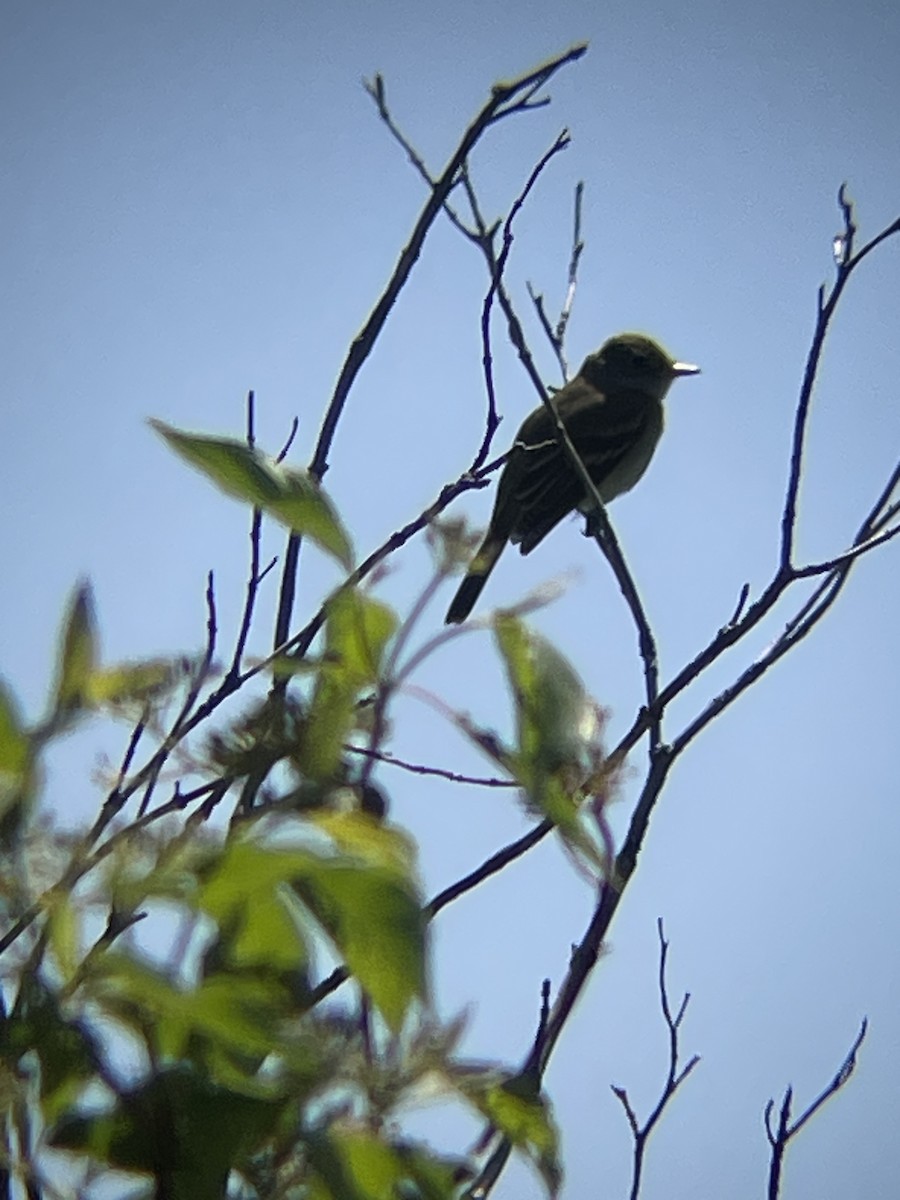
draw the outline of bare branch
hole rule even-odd
[[[349,348],[324,417],[309,469],[310,475],[320,482],[328,469],[328,458],[342,412],[359,372],[371,353],[386,322],[421,253],[428,233],[446,204],[451,191],[461,181],[470,153],[489,127],[504,117],[542,105],[543,101],[532,104],[529,99],[564,66],[581,58],[588,47],[581,43],[537,69],[508,83],[494,85],[490,98],[465,132],[440,176],[433,181],[422,163],[419,170],[430,183],[430,191],[406,245],[402,250],[384,290]],[[286,643],[293,609],[300,542],[296,535],[290,535],[286,549],[274,643],[276,648]],[[381,110],[386,111],[383,80],[379,76],[368,90]],[[489,415],[489,430],[476,462],[480,467],[493,434]],[[275,690],[283,690],[286,681],[276,681]]]
[[[783,512],[780,560],[782,572],[791,568],[796,518],[796,512],[805,437],[811,399],[826,335],[842,294],[853,273],[866,256],[884,240],[900,231],[900,218],[884,229],[857,253],[853,253],[856,231],[852,206],[844,183],[839,190],[838,202],[843,218],[842,253],[836,263],[836,277],[830,293],[826,296],[824,288],[820,289],[816,325],[806,363],[799,401],[796,410],[788,482]]]
[[[482,865],[468,875],[446,888],[432,899],[425,907],[424,911],[429,918],[434,917],[440,910],[459,897],[477,886],[486,879],[497,873],[517,858],[523,855],[552,831],[554,825],[549,821],[545,820],[514,842],[488,858]]]
[[[582,205],[584,186],[583,182],[578,182],[575,192],[573,242],[568,271],[568,284],[565,300],[554,328],[546,312],[543,295],[535,290],[529,281],[526,286],[544,333],[550,344],[558,363],[563,383],[569,380],[569,369],[564,349],[565,335],[574,302],[578,267],[584,248],[584,243],[581,236]]]
[[[371,728],[366,758],[359,779],[360,786],[365,787],[369,782],[384,741],[387,735],[387,708],[410,667],[421,654],[412,656],[401,669],[400,661],[406,646],[418,622],[443,580],[444,573],[440,571],[432,577],[415,602],[397,631],[383,665],[372,708]]]
[[[465,132],[443,171],[434,184],[406,245],[382,294],[351,346],[340,373],[323,423],[310,467],[311,475],[320,480],[327,470],[330,448],[346,399],[359,371],[369,355],[385,323],[421,252],[426,237],[452,189],[458,181],[461,168],[488,127],[507,116],[534,106],[528,103],[535,90],[544,86],[559,69],[583,56],[587,47],[580,44],[537,69],[508,83],[495,85],[490,98]]]
[[[146,728],[147,715],[146,710],[144,716],[134,725],[121,763],[115,785],[111,796],[116,795],[123,785],[129,771],[140,740]]]
[[[370,756],[374,759],[387,765],[393,766],[414,774],[441,778],[452,782],[477,786],[510,789],[517,789],[520,785],[514,780],[491,777],[479,777],[465,775],[442,768],[408,762],[384,751],[375,751],[347,743],[344,748],[348,753],[366,756]]]
[[[666,971],[669,943],[665,940],[662,918],[658,918],[657,927],[660,946],[658,980],[661,1007],[669,1038],[669,1059],[667,1075],[656,1104],[643,1124],[639,1124],[636,1114],[630,1102],[625,1088],[612,1085],[612,1090],[622,1105],[632,1133],[633,1143],[632,1183],[630,1193],[630,1200],[637,1200],[640,1189],[646,1145],[653,1130],[680,1086],[701,1060],[696,1054],[685,1064],[679,1068],[679,1057],[678,1032],[690,999],[690,993],[684,993],[676,1017],[672,1015],[667,986]]]
[[[738,622],[745,608],[749,596],[750,588],[750,584],[746,582],[742,586],[734,612],[727,624],[724,628],[730,628],[735,626]]]
[[[773,1129],[771,1117],[774,1110],[774,1099],[767,1102],[764,1112],[764,1123],[771,1150],[767,1194],[767,1200],[777,1200],[779,1195],[784,1156],[790,1142],[822,1107],[826,1101],[838,1092],[848,1081],[856,1066],[856,1058],[867,1032],[868,1022],[864,1017],[857,1035],[841,1066],[831,1081],[796,1120],[791,1122],[793,1091],[791,1085],[786,1088],[780,1109],[777,1128]]]
[[[428,169],[424,161],[412,143],[406,136],[395,121],[387,104],[383,78],[380,74],[376,74],[374,82],[364,81],[363,86],[375,102],[379,115],[391,134],[402,148],[419,175],[430,189],[434,189],[437,182]],[[469,239],[477,240],[477,232],[467,227],[447,199],[443,205],[445,213],[457,230]],[[466,162],[461,163],[459,180],[455,182],[461,183],[467,170]]]
[[[541,396],[544,388],[525,345],[524,334],[503,283],[503,277],[514,240],[513,227],[515,219],[545,168],[556,155],[568,147],[570,140],[568,132],[563,130],[533,168],[525,184],[513,203],[503,225],[502,247],[499,255],[495,255],[492,232],[485,228],[477,204],[473,204],[473,212],[483,235],[479,242],[491,275],[491,281],[483,303],[481,323],[485,379],[489,403],[486,433],[474,462],[476,468],[481,465],[488,453],[492,438],[499,422],[496,411],[492,374],[490,342],[490,325],[494,302],[498,300],[506,316],[511,339]],[[474,193],[469,185],[470,195],[474,198]]]
[[[251,515],[250,538],[250,562],[246,587],[245,600],[231,663],[226,677],[236,678],[239,674],[243,656],[252,623],[256,599],[260,582],[269,569],[261,573],[260,568],[260,544],[262,524],[262,511],[258,508],[254,508]],[[255,395],[252,390],[248,393],[247,404],[247,426],[246,439],[249,447],[253,448],[256,444],[255,427]],[[292,429],[296,430],[296,419]],[[293,436],[292,432],[288,445]]]
[[[280,463],[286,458],[291,446],[295,440],[299,427],[299,420],[297,416],[292,417],[291,426],[287,437],[281,449],[275,457],[277,462]]]
[[[531,282],[527,280],[526,288],[535,310],[544,333],[558,357],[555,335],[552,323],[546,312],[543,294],[536,292]],[[560,366],[562,371],[562,362]]]
[[[584,182],[580,180],[576,186],[574,199],[573,240],[568,276],[568,287],[564,303],[556,326],[555,339],[559,349],[564,378],[568,377],[563,350],[568,323],[571,316],[577,285],[578,270],[585,243],[582,237],[582,215],[584,188]]]
[[[803,567],[794,569],[792,573],[795,579],[811,577],[832,572],[839,567],[843,566],[891,540],[900,533],[900,526],[895,526],[880,533],[870,538],[866,541],[855,545],[830,559]]]

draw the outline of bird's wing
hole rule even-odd
[[[578,377],[556,395],[556,404],[570,437],[605,501],[634,483],[632,478],[619,487],[622,465],[637,446],[649,438],[651,454],[658,433],[652,434],[653,413],[659,406],[642,394],[624,393],[607,397]],[[554,422],[544,406],[531,414],[521,426],[513,451],[519,459],[511,482],[510,508],[518,516],[510,536],[524,555],[530,552],[562,518],[575,509],[584,497],[584,489],[556,437]],[[637,474],[647,465],[644,460]]]

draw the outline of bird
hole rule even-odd
[[[587,356],[578,373],[554,394],[554,404],[572,443],[605,504],[633,487],[645,473],[664,427],[663,400],[675,378],[698,374],[700,367],[673,359],[657,341],[641,333],[627,332],[609,338],[598,351]],[[518,546],[521,554],[529,554],[562,519],[576,509],[591,509],[583,484],[558,438],[558,432],[548,408],[543,404],[528,415],[520,427],[501,474],[489,527],[446,613],[445,624],[459,624],[468,617],[508,541]]]

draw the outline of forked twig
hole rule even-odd
[[[764,1113],[764,1122],[771,1151],[767,1193],[767,1200],[776,1200],[779,1196],[784,1157],[789,1143],[822,1107],[828,1099],[835,1095],[848,1081],[856,1066],[856,1057],[866,1035],[868,1026],[867,1018],[863,1018],[857,1035],[840,1068],[830,1082],[808,1106],[800,1116],[792,1121],[791,1114],[793,1099],[793,1088],[789,1085],[785,1090],[779,1112],[777,1127],[773,1127],[772,1120],[775,1104],[773,1098],[767,1102]]]

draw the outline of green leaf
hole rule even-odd
[[[333,778],[342,760],[344,743],[355,722],[357,703],[361,690],[377,685],[385,649],[397,626],[397,618],[391,609],[353,588],[338,592],[327,604],[325,652],[319,667],[311,705],[296,757],[298,767],[307,777],[320,782],[327,782]]]
[[[409,1176],[416,1184],[417,1190],[414,1194],[422,1200],[457,1200],[462,1195],[461,1188],[464,1183],[472,1178],[474,1174],[471,1164],[460,1158],[440,1157],[429,1147],[403,1146],[403,1154]]]
[[[377,1200],[397,1194],[397,1188],[403,1181],[402,1168],[390,1146],[370,1134],[359,1131],[333,1130],[307,1141],[307,1151],[313,1178],[310,1200]]]
[[[346,588],[335,595],[327,604],[326,651],[328,657],[339,659],[346,674],[360,686],[378,683],[385,648],[398,627],[398,618],[392,609],[358,589]]]
[[[260,845],[248,839],[232,842],[200,891],[196,903],[225,929],[237,923],[240,933],[235,951],[244,963],[263,963],[270,954],[279,968],[300,963],[305,951],[299,924],[293,923],[282,890],[287,883],[342,953],[349,967],[393,1030],[399,1028],[411,1003],[425,994],[425,925],[411,869],[409,844],[398,835],[378,827],[371,819],[358,814],[356,821],[318,824],[356,849],[353,856]],[[365,847],[364,826],[372,833],[370,847]],[[278,904],[285,904],[283,924],[278,911]]]
[[[533,1084],[522,1075],[500,1082],[494,1082],[482,1090],[477,1088],[470,1089],[469,1094],[482,1112],[511,1143],[532,1162],[541,1177],[549,1196],[556,1197],[562,1181],[562,1166],[559,1154],[559,1136],[551,1115],[548,1102],[538,1093]]]
[[[36,791],[36,774],[31,743],[23,725],[14,696],[0,679],[0,821],[5,825],[6,814],[21,816],[30,805]]]
[[[82,584],[73,596],[66,619],[59,654],[54,708],[58,715],[77,711],[87,703],[92,675],[96,669],[98,656],[96,624],[92,594],[89,585]]]
[[[532,632],[517,618],[502,616],[495,620],[495,634],[514,700],[516,720],[516,748],[507,761],[535,809],[554,822],[566,842],[600,871],[608,869],[607,852],[582,821],[582,806],[586,793],[598,794],[608,784],[609,774],[601,741],[602,722],[599,709],[585,689],[575,669],[549,642]]]
[[[177,1037],[180,1022],[192,1033],[205,1035],[213,1044],[243,1056],[264,1056],[271,1052],[279,1042],[279,1025],[289,1014],[287,993],[273,979],[222,973],[207,978],[194,990],[186,994],[172,1022],[172,1032]],[[183,1053],[183,1048],[166,1047],[163,1027],[163,1051],[170,1053],[173,1059]]]
[[[394,869],[362,866],[350,861],[311,859],[307,869],[295,885],[300,896],[342,953],[348,966],[393,1031],[398,1031],[412,1003],[426,994],[425,925],[418,897],[410,884],[400,878]]]
[[[80,1094],[86,1081],[94,1076],[100,1057],[99,1048],[93,1036],[82,1022],[65,1019],[56,996],[35,973],[25,973],[12,1011],[8,1019],[0,1023],[0,1045],[3,1059],[12,1071],[23,1056],[36,1051],[40,1064],[40,1088],[41,1108],[45,1120],[51,1122]]]
[[[546,640],[532,632],[519,620],[504,615],[495,621],[495,635],[506,669],[516,708],[517,735],[520,764],[536,781],[567,766],[587,768],[591,761],[591,753],[598,731],[597,709],[571,664]]]
[[[225,1194],[229,1172],[258,1147],[276,1127],[284,1107],[283,1101],[249,1096],[216,1086],[184,1064],[161,1072],[136,1089],[122,1096],[113,1111],[89,1116],[73,1114],[62,1120],[51,1134],[50,1143],[57,1148],[85,1154],[119,1169],[148,1172],[156,1183],[156,1194],[176,1200],[220,1200]]]
[[[182,458],[209,478],[226,494],[259,508],[283,523],[295,532],[308,537],[348,569],[352,567],[353,554],[350,541],[331,502],[319,484],[306,472],[284,466],[257,449],[237,440],[183,432],[159,420],[151,420],[150,424]]]
[[[46,907],[47,922],[46,931],[50,948],[53,952],[61,983],[68,984],[75,975],[81,958],[80,914],[70,892],[54,891],[49,897]]]
[[[112,906],[118,914],[134,913],[150,896],[191,903],[197,892],[199,875],[217,856],[219,850],[198,841],[189,826],[156,852],[138,840],[122,840],[116,843],[105,862],[104,884]]]
[[[263,1058],[278,1044],[280,1023],[290,1014],[289,996],[278,981],[236,974],[213,975],[189,990],[177,986],[161,972],[122,953],[106,954],[89,979],[90,995],[108,1012],[144,1035],[151,1030],[155,1054],[169,1063],[207,1048],[213,1054]],[[247,1069],[252,1073],[255,1067],[251,1062]]]
[[[181,663],[160,658],[142,661],[118,664],[111,667],[94,670],[85,693],[87,698],[93,705],[109,704],[114,705],[132,701],[142,701],[153,698],[170,687],[182,673]]]
[[[416,845],[412,838],[397,827],[388,825],[367,813],[355,810],[334,812],[326,810],[309,814],[308,820],[328,835],[340,851],[365,863],[392,871],[412,885],[415,868]]]
[[[264,966],[274,970],[288,970],[302,967],[308,958],[303,932],[295,911],[297,900],[289,885],[307,865],[309,856],[306,852],[297,853],[258,845],[248,840],[235,840],[225,850],[214,869],[210,871],[197,896],[198,906],[216,921],[220,928],[228,933],[228,959],[239,967]]]
[[[442,1159],[429,1150],[412,1144],[393,1144],[362,1130],[333,1127],[326,1132],[309,1138],[305,1144],[312,1175],[309,1193],[310,1200],[384,1200],[388,1197],[414,1196],[426,1200],[455,1200],[459,1195],[461,1165],[458,1160]]]

